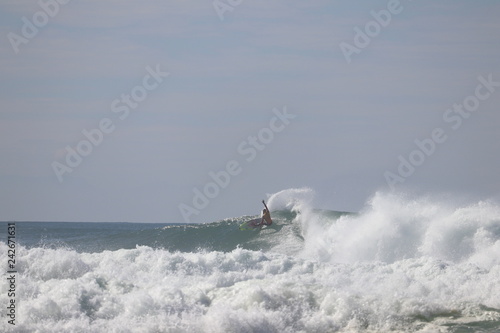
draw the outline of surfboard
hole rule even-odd
[[[257,218],[259,219],[254,219],[246,222],[240,225],[239,229],[242,230],[253,230],[260,227],[259,226],[259,225],[261,221],[261,218]]]

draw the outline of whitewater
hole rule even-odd
[[[314,192],[308,188],[286,190],[270,195],[267,200],[274,223],[271,227],[253,231],[240,231],[238,225],[257,216],[240,216],[204,224],[90,223],[16,222],[16,238],[16,326],[7,323],[8,285],[5,277],[0,285],[1,332],[369,332],[500,332],[500,205],[492,200],[459,204],[448,198],[412,197],[394,193],[375,193],[360,212],[352,213],[318,209],[314,205]],[[3,272],[7,272],[7,222],[0,224],[0,249]]]

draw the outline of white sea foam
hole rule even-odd
[[[456,263],[468,262],[484,268],[490,268],[500,264],[500,206],[490,202],[481,202],[458,207],[426,199],[410,200],[399,195],[377,193],[361,213],[352,215],[345,215],[334,221],[309,209],[302,210],[297,219],[302,225],[305,241],[303,257],[328,262],[348,263],[377,261],[392,263],[403,259],[424,257]]]
[[[419,319],[430,321],[455,317],[500,321],[500,312],[481,307],[500,308],[499,265],[486,270],[469,263],[456,265],[429,258],[407,259],[388,264],[379,262],[348,264],[329,264],[269,253],[239,249],[229,252],[172,253],[141,246],[137,249],[88,254],[76,254],[72,251],[44,249],[38,259],[48,264],[27,269],[24,254],[20,259],[23,264],[19,281],[19,304],[17,332],[299,332],[417,331],[425,327]],[[68,259],[80,256],[75,266],[66,266]],[[2,286],[1,301],[5,304],[6,289]],[[68,276],[67,268],[74,271]],[[49,262],[62,263],[50,266]],[[29,254],[32,250],[20,250]]]
[[[297,211],[297,218],[277,232],[263,230],[262,237],[274,238],[275,244],[271,251],[252,251],[238,248],[229,252],[201,251],[191,253],[170,251],[143,246],[128,250],[106,251],[99,253],[80,253],[64,248],[26,248],[19,246],[17,250],[18,267],[17,320],[15,329],[4,320],[0,323],[0,331],[13,332],[389,332],[452,332],[453,328],[472,323],[484,332],[495,332],[494,325],[500,325],[499,207],[487,202],[457,207],[427,200],[411,200],[389,195],[377,194],[362,213],[336,218],[311,209],[312,190],[299,190],[281,192],[269,198],[270,210],[287,207]],[[0,304],[7,304],[7,284],[1,283]],[[6,243],[0,243],[0,253],[7,253]]]

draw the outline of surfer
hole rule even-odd
[[[259,225],[266,225],[268,226],[272,224],[272,220],[271,217],[270,212],[264,200],[262,200],[263,205],[264,203],[265,208],[262,212],[262,217],[261,221]]]
[[[261,218],[256,218],[246,222],[240,225],[240,230],[251,230],[260,229],[264,226],[268,226],[272,224],[272,220],[271,217],[270,212],[264,200],[262,200],[263,205],[264,203],[265,209],[262,210],[262,214]]]

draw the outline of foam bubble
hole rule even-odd
[[[359,261],[381,261],[390,263],[409,258],[430,257],[445,261],[460,262],[465,261],[485,267],[491,267],[500,263],[498,254],[500,234],[500,206],[490,202],[484,202],[463,206],[454,207],[448,203],[442,203],[425,199],[408,199],[398,195],[377,193],[361,213],[333,219],[311,210],[305,210],[297,218],[301,224],[305,241],[304,246],[303,257],[322,261],[352,263]]]
[[[379,193],[372,198],[366,208],[358,214],[334,215],[313,209],[311,205],[313,194],[308,188],[278,192],[269,198],[270,209],[287,208],[296,212],[294,221],[279,221],[281,229],[260,231],[258,238],[274,242],[269,251],[255,251],[239,248],[225,252],[204,250],[189,252],[174,252],[147,246],[96,253],[81,253],[65,248],[47,249],[18,247],[16,251],[19,269],[16,298],[18,302],[16,328],[11,328],[4,320],[0,324],[0,331],[11,332],[304,332],[406,332],[461,331],[473,326],[485,332],[494,332],[500,324],[500,222],[500,208],[493,202],[481,202],[468,205],[455,205],[425,198],[411,199],[402,196]],[[6,281],[0,284],[0,304],[8,304]],[[7,245],[0,241],[0,253],[7,253]]]
[[[19,304],[16,329],[20,331],[55,332],[86,332],[93,331],[130,332],[256,332],[321,332],[417,331],[429,324],[457,324],[459,320],[487,320],[500,323],[499,283],[500,267],[482,268],[469,262],[459,263],[448,262],[424,256],[400,260],[390,263],[361,261],[349,264],[325,262],[275,253],[237,249],[227,253],[214,251],[185,253],[169,251],[142,246],[129,250],[107,251],[100,253],[78,253],[66,249],[48,250],[19,248],[19,259],[25,267],[19,274]],[[84,270],[69,274],[63,269],[55,271],[54,267],[64,267],[69,260],[76,260]],[[0,302],[5,305],[6,289],[2,283]],[[31,262],[32,258],[47,263],[52,262],[52,266],[37,265]],[[6,250],[6,244],[0,243],[0,250]],[[10,331],[3,322],[2,331]]]

